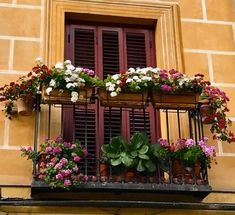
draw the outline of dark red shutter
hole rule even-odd
[[[105,79],[109,73],[111,75],[116,74],[120,72],[119,45],[119,35],[118,31],[104,31],[103,29],[102,34],[102,53],[103,73],[103,78]]]

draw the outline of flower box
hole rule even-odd
[[[50,92],[50,95],[47,94],[45,88],[43,88],[42,93],[42,103],[46,103],[48,104],[52,103],[57,104],[62,104],[73,103],[71,100],[71,92],[67,91],[63,91],[56,89]],[[75,104],[86,104],[90,103],[90,101],[92,94],[93,88],[91,87],[85,87],[81,89],[80,88],[79,93],[78,99]]]
[[[114,97],[110,96],[110,92],[107,91],[102,89],[99,89],[98,95],[102,106],[110,107],[114,107],[133,108],[143,108],[147,103],[148,95],[147,91],[139,92],[122,92],[116,96]]]
[[[166,93],[152,92],[151,99],[152,105],[153,103],[154,108],[158,108],[181,109],[191,109],[196,107],[199,101],[199,94],[191,92],[187,92],[179,94],[180,93],[174,93],[176,94],[170,93]]]

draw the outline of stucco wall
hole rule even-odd
[[[231,99],[229,116],[233,122],[235,119],[235,77],[234,73],[235,69],[235,4],[233,0],[173,0],[179,3],[181,10],[181,22],[186,74],[191,75],[198,73],[203,73],[212,84],[225,90]],[[46,0],[0,0],[0,86],[11,81],[16,80],[19,75],[25,74],[32,68],[35,57],[43,56],[44,34]],[[19,146],[33,145],[34,117],[24,117],[20,116],[11,121],[4,117],[4,113],[0,111],[0,185],[30,185],[31,181],[31,162],[20,157]],[[218,165],[213,165],[210,171],[210,182],[215,190],[220,189],[231,190],[235,191],[235,185],[234,181],[235,173],[235,145],[213,141],[210,142],[218,147]],[[29,196],[30,192],[23,192],[15,190],[13,194],[2,187],[2,194],[4,197],[16,195]],[[216,198],[211,197],[210,201],[220,201],[218,197]],[[207,136],[211,137],[208,131],[209,127],[205,127]],[[231,197],[227,194],[226,201]],[[0,103],[0,107],[3,108],[4,104]],[[235,122],[234,123],[233,129],[235,132]]]

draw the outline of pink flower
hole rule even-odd
[[[72,149],[76,148],[76,144],[72,144],[70,148]]]
[[[63,175],[59,173],[55,176],[57,178],[55,179],[62,180],[63,180]]]
[[[75,156],[73,160],[76,162],[79,162],[81,159],[81,157],[79,156]]]
[[[59,161],[62,165],[66,165],[68,162],[69,161],[65,158],[63,158]]]
[[[59,147],[54,147],[53,149],[53,153],[58,154],[63,150]]]
[[[69,142],[64,142],[63,146],[64,144],[64,147],[69,148],[71,147],[71,143]]]
[[[161,86],[161,89],[164,91],[169,92],[171,89],[171,87],[166,84],[165,84]]]
[[[67,178],[64,182],[64,186],[66,187],[71,186],[71,181],[68,179]]]
[[[45,151],[47,152],[45,153],[49,153],[52,152],[52,147],[48,146],[50,147],[46,147]]]
[[[62,163],[58,163],[55,165],[55,169],[59,170],[62,169],[63,165]]]

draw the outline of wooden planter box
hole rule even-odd
[[[102,106],[110,107],[114,107],[133,108],[143,108],[147,103],[148,95],[147,91],[139,92],[131,92],[125,93],[127,92],[122,92],[116,96],[115,97],[111,97],[109,92],[105,90],[101,89],[99,89],[98,95]]]
[[[197,107],[199,100],[199,94],[188,92],[187,92],[180,94],[169,94],[156,92],[152,92],[151,97],[151,101],[155,109],[156,108],[162,108],[162,109],[166,108],[171,109],[192,109],[196,107]]]
[[[53,104],[51,103],[57,104],[86,104],[90,103],[90,101],[92,94],[93,88],[91,87],[85,87],[87,88],[80,89],[77,102],[75,103],[72,102],[71,99],[71,93],[67,91],[60,91],[57,89],[51,91],[50,95],[47,95],[45,88],[43,88],[42,93],[42,103]]]

